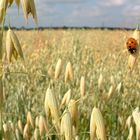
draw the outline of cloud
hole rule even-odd
[[[125,4],[126,0],[101,0],[97,2],[99,3],[98,4],[102,6],[108,7],[115,6],[120,6]]]
[[[73,11],[71,17],[74,16],[72,17],[81,18],[79,17],[87,18],[91,18],[95,17],[100,16],[103,14],[101,11],[102,10],[97,7],[84,7],[82,8],[78,9],[80,8],[78,8]]]
[[[80,2],[84,0],[82,0],[48,0],[48,2]]]
[[[39,26],[91,26],[98,26],[102,25],[103,21],[106,26],[113,26],[134,25],[139,17],[140,17],[140,1],[136,0],[132,2],[132,0],[35,0],[36,8],[39,21]],[[16,5],[11,5],[13,6],[9,8],[7,17],[7,25],[9,21],[9,16],[11,25],[18,27],[24,26],[27,27],[35,27],[35,24],[31,16],[29,19],[28,25],[25,24],[25,21],[22,8],[21,6],[20,9],[19,13]]]
[[[140,5],[131,5],[133,6],[128,6],[124,11],[124,15],[127,16],[135,16],[133,17],[138,16],[140,16]]]
[[[61,3],[66,4],[80,3],[87,2],[84,0],[47,0],[47,3],[50,4],[60,4],[58,3],[63,4]],[[89,0],[87,0],[87,1],[88,1]]]

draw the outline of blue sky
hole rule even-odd
[[[104,26],[115,27],[135,27],[137,23],[140,23],[140,0],[133,0],[135,1],[129,0],[35,0],[36,8],[39,21],[39,26],[44,26],[42,27],[51,26],[87,26],[96,27],[104,25]],[[24,26],[25,27],[35,27],[35,23],[33,21],[32,17],[29,18],[28,25],[26,25],[21,6],[19,13],[16,5],[11,5],[13,6],[8,9],[8,12],[7,19],[10,19],[10,24],[13,26],[20,27]]]

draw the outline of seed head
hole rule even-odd
[[[39,119],[39,128],[40,136],[42,137],[46,131],[47,134],[49,130],[48,131],[48,126],[47,126],[45,118],[42,116],[40,116]]]
[[[3,22],[5,17],[8,3],[8,0],[1,0],[0,3],[0,24]]]
[[[72,101],[71,99],[68,105],[68,109],[71,115],[72,120],[72,124],[74,127],[76,132],[76,136],[78,132],[78,115],[79,117],[78,110],[78,106],[76,101],[72,99]]]
[[[80,89],[81,97],[84,97],[85,95],[85,78],[86,77],[82,76],[80,82]]]
[[[23,54],[21,47],[21,46],[17,37],[15,33],[10,29],[9,29],[7,33],[6,40],[6,51],[7,59],[10,63],[13,55],[16,60],[18,55],[23,59],[24,59]]]
[[[45,111],[48,118],[51,114],[51,116],[53,121],[55,121],[55,125],[57,129],[58,130],[59,130],[60,124],[60,114],[58,104],[55,93],[51,90],[53,89],[48,88],[46,92],[45,101]]]
[[[59,59],[56,65],[55,72],[55,79],[58,79],[61,73],[62,69],[62,61],[63,60]]]
[[[66,140],[72,140],[73,135],[72,132],[72,123],[71,116],[69,112],[70,111],[65,111],[62,118],[61,123],[61,134],[64,135],[65,139]]]
[[[99,109],[95,107],[94,107],[92,111],[90,123],[90,140],[94,140],[95,138],[96,137],[101,140],[106,140],[106,136],[104,122],[102,115]]]
[[[133,127],[130,127],[129,132],[128,140],[133,140],[133,133],[134,135]]]
[[[140,47],[140,32],[138,28],[136,28],[133,33],[132,35],[132,39],[133,38],[137,41],[137,45],[136,52],[132,54],[129,55],[128,62],[128,66],[131,72],[133,69],[135,64],[139,53]]]
[[[21,0],[21,2],[24,14],[26,21],[27,22],[29,14],[31,14],[33,17],[37,25],[38,23],[38,21],[36,11],[34,0]]]
[[[27,114],[27,124],[31,125],[32,127],[33,128],[34,128],[34,124],[30,110]]]
[[[65,74],[65,83],[69,80],[71,80],[72,81],[74,77],[73,75],[73,71],[72,66],[70,62],[68,62],[66,67]]]
[[[69,105],[68,104],[71,98],[71,93],[72,95],[71,90],[70,88],[65,94],[63,98],[62,97],[61,106],[65,104],[65,105]]]

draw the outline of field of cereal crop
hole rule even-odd
[[[21,43],[25,59],[25,63],[19,59],[7,65],[7,62],[4,66],[3,83],[3,97],[1,94],[2,118],[2,122],[4,134],[4,140],[20,140],[24,139],[27,140],[64,139],[61,134],[67,135],[69,138],[65,137],[66,140],[89,140],[94,130],[93,126],[91,125],[91,114],[96,108],[100,113],[98,114],[101,122],[101,127],[95,126],[96,134],[98,130],[100,136],[105,134],[107,140],[117,140],[136,139],[136,131],[137,133],[137,140],[140,139],[138,135],[139,130],[135,125],[134,120],[131,116],[134,109],[140,105],[140,71],[139,57],[132,73],[129,72],[128,65],[128,53],[124,47],[125,37],[133,33],[131,31],[115,30],[116,31],[104,30],[56,30],[50,29],[52,30],[34,31],[24,31],[26,30],[15,31]],[[55,79],[56,69],[56,65],[58,61],[61,62],[58,72],[58,74]],[[66,79],[66,67],[69,62],[70,68]],[[106,140],[101,136],[97,139]],[[74,105],[69,106],[72,101]],[[72,77],[68,76],[72,73]],[[133,138],[131,139],[131,134]]]

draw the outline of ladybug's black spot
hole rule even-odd
[[[129,48],[128,51],[132,54],[134,54],[136,52],[136,48]]]

